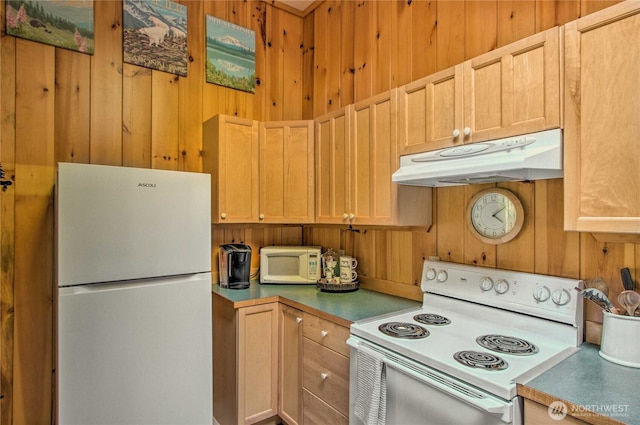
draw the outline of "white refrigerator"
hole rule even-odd
[[[210,174],[83,164],[59,163],[56,190],[57,369],[57,408],[58,424],[154,424],[212,424],[212,349]]]

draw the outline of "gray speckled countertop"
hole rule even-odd
[[[230,301],[237,307],[255,304],[261,302],[281,301],[299,307],[309,307],[317,311],[342,319],[344,324],[396,311],[421,307],[421,302],[385,294],[361,288],[352,292],[338,293],[322,292],[316,288],[316,285],[277,285],[273,284],[263,285],[253,281],[248,289],[232,289],[222,288],[215,283],[212,287],[213,294],[218,294]]]
[[[640,369],[619,365],[606,360],[599,356],[599,346],[586,343],[581,346],[579,351],[549,370],[521,386],[518,391],[523,396],[546,405],[555,400],[567,402],[569,411],[577,418],[590,423],[602,423],[602,416],[606,417],[608,423],[620,423],[640,425]]]

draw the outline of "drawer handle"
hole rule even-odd
[[[328,332],[324,330],[322,332],[321,330],[321,335],[322,337],[326,337],[328,334]]]
[[[298,323],[298,324],[302,322],[302,318],[300,317],[296,317],[296,323]]]
[[[320,376],[322,380],[326,380],[328,378],[328,374],[323,372],[323,373],[320,374]]]

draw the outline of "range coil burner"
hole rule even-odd
[[[430,334],[428,330],[421,326],[416,324],[399,322],[390,322],[381,324],[378,328],[382,333],[393,337],[409,339],[415,339],[426,338]]]
[[[503,370],[508,368],[508,364],[506,361],[499,357],[490,353],[474,351],[458,351],[453,356],[455,360],[462,364],[470,367],[491,370]]]
[[[493,351],[507,354],[524,356],[536,354],[539,350],[537,346],[523,339],[515,337],[492,334],[484,335],[476,338],[476,342],[482,347]]]
[[[444,326],[450,324],[451,320],[443,316],[436,314],[426,313],[424,314],[419,314],[413,317],[416,321],[424,324],[438,326]]]

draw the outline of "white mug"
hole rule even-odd
[[[350,256],[340,256],[340,268],[343,269],[343,268],[356,269],[358,263],[356,259]]]
[[[356,280],[357,280],[357,272],[348,268],[341,268],[340,279],[342,283],[350,283]]]

